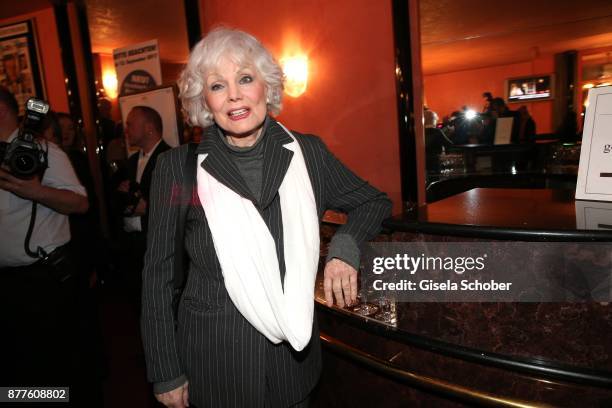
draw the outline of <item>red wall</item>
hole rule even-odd
[[[9,19],[0,20],[0,25],[4,25],[27,20],[34,19],[35,30],[37,35],[37,44],[41,61],[39,65],[43,71],[44,85],[46,96],[53,110],[61,112],[69,112],[68,101],[64,81],[64,73],[59,42],[54,13],[52,8],[47,8],[42,10],[9,18]]]
[[[307,91],[296,99],[285,94],[283,111],[278,119],[288,127],[301,132],[318,134],[339,158],[359,175],[390,195],[393,200],[395,213],[401,210],[400,176],[393,45],[391,22],[391,2],[364,0],[305,1],[293,0],[261,0],[255,6],[251,0],[201,0],[204,32],[219,24],[244,30],[253,34],[278,58],[295,47],[305,52],[309,59],[309,78]]]
[[[465,105],[480,112],[484,106],[483,92],[489,91],[495,96],[504,97],[505,80],[512,77],[539,74],[548,74],[554,72],[554,57],[550,55],[528,62],[447,73],[431,75],[425,75],[424,80],[425,95],[427,106],[438,114],[441,119]],[[525,105],[536,123],[538,134],[553,132],[552,125],[552,101],[541,101],[539,102],[509,104],[510,109],[515,110],[522,105]]]

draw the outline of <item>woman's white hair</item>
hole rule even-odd
[[[268,112],[274,115],[279,114],[282,106],[283,76],[282,69],[266,48],[253,36],[243,31],[225,28],[219,28],[213,30],[197,43],[192,50],[187,64],[178,81],[180,99],[188,121],[192,125],[204,127],[213,124],[213,116],[205,102],[204,94],[206,89],[206,80],[208,73],[215,69],[223,57],[227,57],[241,67],[249,66],[254,68],[265,83],[267,92],[266,99]]]

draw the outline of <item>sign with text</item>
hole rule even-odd
[[[589,103],[587,108],[582,141],[578,177],[575,197],[578,199],[612,201],[612,87],[591,88],[588,99]]]
[[[570,242],[522,242],[500,241],[496,242],[371,242],[363,245],[360,269],[359,295],[360,301],[379,304],[381,299],[399,302],[612,302],[612,243]]]
[[[119,95],[127,95],[144,91],[162,85],[162,80],[158,41],[156,40],[149,41],[113,50],[113,54],[119,87]]]

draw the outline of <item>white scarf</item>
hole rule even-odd
[[[314,307],[314,286],[319,256],[319,223],[314,195],[302,152],[295,137],[281,125],[294,141],[283,146],[293,152],[291,162],[279,189],[282,219],[284,254],[286,270],[284,278],[284,292],[281,283],[279,266],[274,239],[260,214],[251,201],[241,196],[211,176],[201,165],[207,154],[199,154],[197,162],[197,177],[198,193],[211,231],[216,253],[220,263],[226,288],[233,303],[244,317],[261,333],[274,343],[287,340],[295,350],[300,351],[309,343],[312,330]]]

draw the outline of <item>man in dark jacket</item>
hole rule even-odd
[[[148,204],[151,179],[158,155],[170,148],[162,139],[163,127],[161,116],[152,108],[145,106],[136,106],[129,113],[126,121],[125,132],[129,146],[139,148],[138,152],[131,155],[128,161],[127,169],[116,191],[114,200],[116,219],[122,223],[119,234],[120,265],[132,298],[135,302],[140,303],[141,274],[143,264],[143,259],[146,248],[146,236],[148,220]]]

